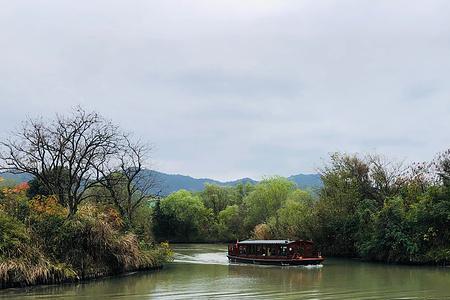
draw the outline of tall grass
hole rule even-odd
[[[59,246],[61,253],[59,253],[63,260],[69,263],[82,273],[79,274],[83,278],[97,276],[99,272],[107,274],[125,272],[134,270],[154,268],[161,264],[153,256],[143,250],[136,235],[129,232],[123,232],[122,223],[120,219],[107,210],[99,209],[97,205],[87,204],[80,210],[75,219],[67,220],[61,228],[61,235],[56,236],[56,242]]]
[[[68,220],[63,207],[58,207],[56,200],[49,197],[30,200],[26,217],[14,215],[16,210],[6,212],[0,206],[0,288],[42,284],[51,284],[65,282],[70,282],[131,271],[158,268],[170,254],[167,245],[160,247],[153,247],[141,241],[134,233],[125,231],[125,227],[119,215],[114,209],[88,203],[82,206],[76,215]]]
[[[51,284],[72,281],[76,281],[80,279],[75,271],[69,267],[63,264],[54,265],[42,257],[35,259],[31,259],[22,257],[20,258],[15,258],[3,260],[0,264],[0,288],[17,287],[21,287],[29,285],[44,284]]]
[[[30,285],[42,283],[55,283],[70,280],[74,280],[78,279],[76,274],[71,268],[64,264],[54,264],[46,257],[33,240],[32,234],[23,223],[11,216],[0,210],[0,288]]]

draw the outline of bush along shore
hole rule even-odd
[[[55,196],[36,196],[30,199],[25,195],[29,189],[28,184],[21,184],[14,187],[3,187],[0,194],[0,288],[19,287],[40,284],[53,284],[67,282],[73,282],[132,271],[160,268],[164,262],[170,259],[171,253],[167,243],[155,245],[149,242],[148,238],[142,235],[143,230],[138,228],[130,229],[126,225],[115,208],[107,205],[87,202],[81,206],[75,215],[68,218],[67,209],[60,205]]]

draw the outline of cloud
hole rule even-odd
[[[6,135],[28,115],[51,116],[79,104],[98,111],[155,144],[154,161],[159,170],[220,179],[230,179],[241,176],[288,175],[300,172],[313,172],[330,151],[358,152],[376,151],[402,159],[427,160],[448,146],[449,134],[450,92],[447,82],[450,77],[450,26],[448,1],[429,1],[426,6],[420,1],[238,1],[231,0],[203,1],[117,1],[95,0],[90,2],[43,0],[30,2],[17,0],[3,3],[0,15],[0,101],[2,109],[7,111],[0,120],[1,136]]]

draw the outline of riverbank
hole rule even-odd
[[[19,270],[9,270],[10,278],[5,278],[0,281],[0,289],[22,288],[41,285],[52,285],[87,282],[95,280],[124,275],[128,273],[137,272],[155,271],[163,268],[163,264],[158,264],[158,265],[151,267],[135,269],[125,270],[119,273],[105,273],[100,270],[92,270],[92,272],[82,277],[78,276],[76,272],[72,272],[72,270],[65,270],[57,269],[52,267],[48,268],[43,272],[29,267],[25,272],[34,273],[40,273],[32,281],[25,279],[24,272],[15,272]]]
[[[116,276],[132,272],[138,272],[158,270],[163,268],[163,262],[167,261],[166,254],[160,253],[167,251],[164,246],[158,246],[153,252],[148,251],[141,253],[139,258],[133,257],[129,258],[139,260],[133,263],[123,265],[122,268],[115,268],[110,264],[106,264],[102,266],[89,267],[81,269],[74,268],[71,266],[60,262],[54,263],[38,257],[38,262],[30,265],[23,259],[3,259],[0,263],[0,289],[17,288],[21,288],[38,285],[49,285],[69,283],[84,282],[102,278]]]
[[[42,299],[53,298],[64,298],[65,300],[90,299],[104,300],[109,299],[236,299],[409,299],[413,298],[440,299],[447,299],[449,294],[450,269],[427,266],[414,266],[379,264],[369,263],[347,259],[328,258],[321,267],[288,267],[240,264],[229,264],[226,255],[226,245],[210,244],[176,244],[171,246],[174,252],[174,262],[165,265],[162,272],[141,272],[95,280],[85,283],[33,287],[29,289],[9,289],[0,291],[0,297],[15,300],[30,298]]]
[[[2,189],[0,200],[0,288],[21,287],[44,284],[55,284],[81,281],[128,272],[161,268],[163,263],[170,260],[171,252],[168,243],[155,244],[151,242],[151,237],[137,227],[127,226],[114,208],[110,206],[87,202],[80,206],[76,214],[68,218],[67,209],[60,205],[54,196],[36,197],[30,199],[26,196],[27,186]]]

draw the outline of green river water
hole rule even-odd
[[[290,267],[229,264],[226,255],[226,245],[191,244],[173,245],[175,253],[175,261],[167,265],[161,271],[143,272],[108,278],[85,283],[35,287],[24,289],[12,289],[0,291],[0,298],[15,299],[219,299],[223,298],[234,299],[406,299],[450,299],[450,268],[377,264],[343,259],[327,259],[322,266]]]

